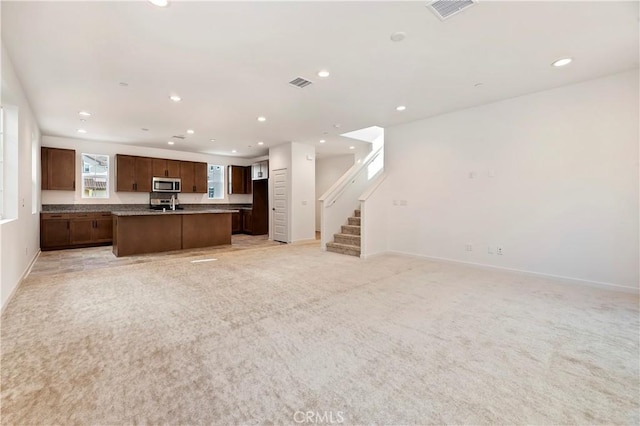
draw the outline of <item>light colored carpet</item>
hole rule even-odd
[[[313,420],[366,424],[637,424],[639,420],[639,316],[637,296],[572,285],[539,278],[397,256],[385,256],[369,260],[323,252],[313,243],[215,254],[217,261],[190,264],[188,257],[88,271],[27,278],[2,317],[1,411],[3,424],[296,424],[301,412],[319,413]]]

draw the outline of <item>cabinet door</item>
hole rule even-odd
[[[242,217],[241,212],[235,212],[237,213],[232,213],[231,218],[232,234],[236,234],[242,232]]]
[[[117,154],[116,157],[116,191],[135,191],[135,157]]]
[[[138,192],[151,192],[152,184],[152,159],[145,157],[135,157],[135,190]]]
[[[194,164],[194,192],[199,193],[207,193],[208,185],[207,164],[205,163],[198,162]]]
[[[243,210],[242,214],[243,220],[243,228],[242,230],[244,233],[251,234],[253,233],[253,218],[252,211],[250,210]]]
[[[43,219],[41,222],[41,249],[44,249],[69,246],[69,219]]]
[[[41,190],[48,190],[48,148],[42,146],[41,151]]]
[[[92,242],[93,238],[93,218],[88,215],[79,215],[69,220],[69,241],[71,245],[80,244],[88,244]]]
[[[252,170],[251,166],[246,166],[243,171],[244,183],[244,194],[251,194],[252,192],[252,182],[253,182],[251,174]]]
[[[167,167],[167,160],[163,159],[153,158],[152,161],[152,177],[166,177],[168,176]]]
[[[167,160],[167,177],[179,178],[180,176],[180,161],[174,160]]]
[[[237,166],[231,165],[228,167],[229,173],[229,194],[246,194],[245,168],[242,166]]]
[[[95,215],[93,231],[93,242],[98,243],[111,242],[112,240],[113,228],[112,217],[111,213],[100,213]]]
[[[182,186],[181,193],[193,193],[195,183],[194,164],[193,162],[181,161],[180,164],[180,174]]]
[[[53,190],[75,190],[75,176],[76,172],[75,165],[75,150],[48,148],[47,151],[47,179],[48,189]]]

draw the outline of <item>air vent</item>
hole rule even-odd
[[[175,135],[171,137],[174,138],[175,138],[183,140],[185,139],[185,136],[179,135]]]
[[[441,20],[445,20],[469,7],[475,4],[477,0],[435,0],[426,5],[431,9],[437,17],[438,16]]]
[[[299,88],[303,88],[307,86],[312,84],[312,82],[301,77],[299,77],[295,79],[288,83]]]

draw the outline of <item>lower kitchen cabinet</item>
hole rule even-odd
[[[231,222],[232,234],[237,234],[242,232],[242,210],[238,210],[240,211],[231,214]]]
[[[242,213],[243,220],[242,223],[242,232],[248,234],[252,234],[253,230],[252,221],[252,210],[243,210]]]
[[[42,250],[50,250],[70,248],[94,246],[112,243],[112,222],[111,213],[105,212],[98,213],[75,213],[63,214],[41,213],[41,230],[40,243]]]

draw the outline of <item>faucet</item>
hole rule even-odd
[[[171,210],[174,210],[175,212],[175,195],[172,195],[171,197],[170,204]]]

